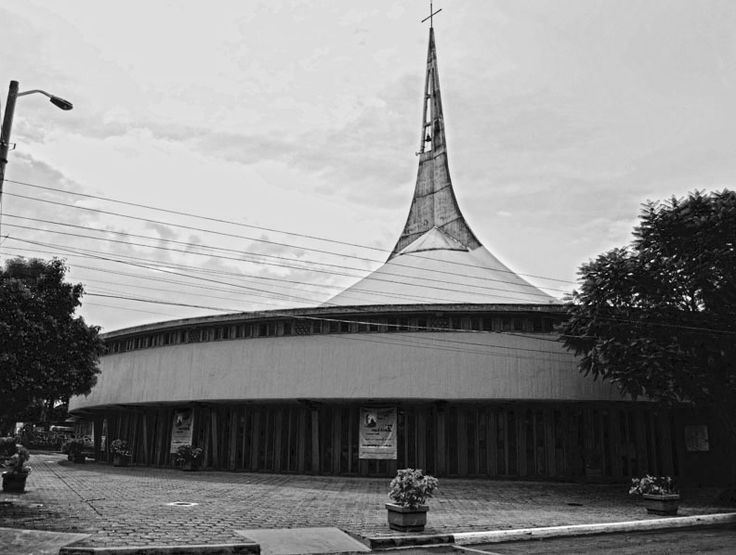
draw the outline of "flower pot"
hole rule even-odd
[[[86,457],[83,453],[78,453],[80,454],[74,453],[76,454],[70,454],[68,458],[74,463],[85,463]]]
[[[113,466],[119,467],[122,466],[128,466],[129,462],[129,456],[125,455],[120,455],[117,454],[113,455]]]
[[[198,468],[198,464],[196,464],[192,461],[188,461],[183,463],[182,464],[182,470],[185,471],[196,471]]]
[[[648,513],[666,516],[669,516],[677,514],[680,498],[680,494],[643,494],[644,505]]]
[[[602,476],[602,469],[599,467],[585,466],[585,477],[594,480],[599,480]]]
[[[428,507],[427,505],[421,505],[415,508],[411,508],[390,503],[385,503],[388,513],[388,522],[391,529],[404,532],[420,532],[424,530],[426,524]]]
[[[25,486],[28,473],[4,472],[2,475],[2,488],[4,492],[13,493],[21,493],[25,491]]]

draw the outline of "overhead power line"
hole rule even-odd
[[[60,223],[49,220],[11,215],[5,215],[12,218],[22,219],[78,229],[94,231],[107,234],[136,238],[185,246],[186,250],[172,248],[159,245],[152,245],[93,236],[88,234],[78,234],[62,231],[43,229],[15,224],[6,224],[6,227],[58,234],[95,240],[179,253],[189,255],[204,256],[239,262],[249,262],[267,265],[327,274],[344,277],[361,278],[362,274],[350,274],[343,271],[327,270],[259,260],[254,261],[244,258],[249,257],[294,261],[284,257],[259,253],[245,253],[241,250],[167,239],[72,224]],[[428,285],[429,288],[443,291],[464,292],[469,288],[479,290],[498,291],[509,293],[507,289],[503,288],[472,284],[463,284],[463,289]],[[318,265],[360,272],[362,269],[341,265],[304,261],[295,261],[301,264]],[[387,279],[385,277],[373,276],[373,280],[410,286],[415,284],[401,280]],[[438,283],[448,286],[457,285],[450,281],[431,278],[422,278],[424,288],[424,282],[431,282]],[[386,271],[383,275],[401,278],[412,278],[412,276]],[[496,296],[513,300],[528,300],[525,298],[495,294]],[[548,296],[542,293],[524,293],[533,296],[538,296],[546,301]],[[235,257],[215,254],[217,252],[228,252],[238,254]],[[213,252],[197,252],[190,249],[206,249]],[[492,279],[484,280],[476,277],[480,281],[495,281]]]
[[[735,331],[660,322],[643,322],[639,320],[608,317],[601,317],[600,319],[606,321],[630,324],[643,324],[658,327],[717,334],[722,335],[736,335]],[[172,303],[181,306],[189,306],[193,308],[201,308],[218,312],[239,312],[231,308],[213,307],[201,305],[194,305],[186,303]],[[205,278],[194,277],[194,279],[205,279],[206,281],[223,284],[235,288],[242,288],[242,285]],[[110,260],[143,268],[161,270],[160,268],[116,260]],[[316,317],[312,319],[340,322],[355,322],[355,320],[343,320],[332,318]],[[369,307],[355,306],[355,310],[359,312],[369,312]],[[92,269],[116,275],[120,274],[120,272],[96,268]],[[442,328],[416,327],[426,331],[436,331]],[[166,272],[185,277],[192,277],[191,275],[168,271]],[[505,331],[504,334],[517,335],[524,337],[529,337],[523,334]],[[537,339],[556,342],[556,339],[546,339],[533,335]],[[156,278],[135,275],[134,277],[156,280]],[[24,242],[41,245],[45,244],[32,241],[20,240]],[[242,310],[242,312],[258,313],[260,311]],[[91,258],[108,258],[89,254]],[[314,302],[310,299],[301,299],[306,303]],[[279,315],[270,310],[268,316]],[[169,280],[157,280],[173,283],[182,283]],[[163,301],[157,300],[151,301],[158,305]],[[424,299],[426,303],[437,299]],[[145,299],[135,298],[140,302],[145,302]],[[238,274],[226,273],[226,275],[238,276]],[[268,299],[271,292],[265,292]],[[259,294],[265,291],[256,289]],[[215,288],[214,290],[229,291]],[[195,286],[191,284],[182,284],[189,286]],[[202,288],[201,284],[195,287]],[[151,288],[160,291],[160,288]],[[461,330],[466,332],[472,330]]]
[[[344,258],[351,258],[364,261],[380,263],[378,260],[332,252],[321,249],[315,249],[246,236],[217,231],[146,218],[86,207],[82,207],[56,201],[25,196],[12,193],[6,193],[12,196],[28,200],[35,201],[109,215],[121,217],[148,223],[178,228],[232,238],[236,238],[279,246],[299,249]],[[547,298],[536,286],[525,282],[510,282],[495,278],[482,278],[470,276],[471,278],[510,284],[523,287],[527,287],[533,290],[529,294]],[[462,266],[478,270],[487,269],[501,273],[515,274],[513,271],[456,262],[448,264]],[[467,273],[463,274],[430,268],[425,268],[426,272],[455,276],[468,277]],[[394,263],[395,266],[404,268],[415,269],[414,266],[398,263]],[[317,264],[328,264],[319,262],[301,261],[306,263]],[[274,257],[274,255],[258,254],[262,256]],[[428,258],[420,255],[413,255],[422,258]],[[160,237],[155,240],[166,240]]]
[[[252,229],[276,233],[302,238],[346,246],[356,247],[379,252],[385,252],[381,248],[322,237],[300,233],[292,232],[229,220],[201,215],[189,212],[180,211],[127,201],[96,195],[88,194],[84,193],[23,182],[5,179],[6,182],[10,182],[24,186],[57,192],[134,207],[147,209],[169,214],[194,218],[209,221],[216,223],[222,223]]]
[[[203,280],[238,289],[245,288],[253,295],[266,298],[281,298],[281,300],[297,300],[306,304],[315,304],[314,299],[290,295],[288,299],[284,299],[284,294],[251,287],[244,286],[240,283],[233,283],[207,278],[202,278],[161,268],[161,264],[154,265],[146,259],[142,259],[146,264],[115,259],[97,254],[93,251],[80,250],[84,256],[126,264],[145,269],[169,273],[191,279]],[[634,324],[644,324],[668,328],[719,334],[736,335],[736,333],[729,330],[723,330],[693,326],[689,326],[660,322],[644,322],[638,320],[609,317],[600,317],[601,320],[615,322]],[[37,245],[54,247],[74,253],[75,251],[61,245],[55,245],[14,238],[14,240]],[[244,275],[231,272],[215,271],[214,275],[226,275],[242,279]],[[168,263],[165,265],[176,266],[190,271],[204,271],[196,266],[177,265]],[[426,303],[435,303],[437,299],[426,297],[416,297],[416,301]],[[245,276],[249,278],[280,281],[280,278],[268,278],[261,276]],[[369,294],[373,292],[369,290],[361,290]],[[356,310],[360,310],[361,306],[355,306]],[[118,272],[111,271],[110,273],[117,274]],[[328,303],[322,304],[329,307]],[[401,295],[402,299],[407,296]]]
[[[632,324],[645,324],[660,327],[719,334],[736,335],[734,331],[692,326],[687,326],[661,322],[643,322],[639,320],[615,318],[600,318],[608,321]],[[121,295],[111,294],[110,298],[116,298],[134,300],[138,302],[147,302],[158,305],[165,304],[210,310],[216,312],[222,312],[231,313],[240,311],[232,308],[214,307],[207,305],[196,305],[189,303],[170,302],[159,299],[147,299],[138,297],[134,298]],[[353,319],[342,319],[331,317],[301,316],[305,319],[336,322],[362,323]],[[540,337],[538,334],[530,335],[508,331],[504,331],[504,335],[511,335],[528,338],[532,337],[537,340],[557,342],[557,339]],[[252,314],[262,314],[269,317],[280,316],[295,317],[289,313],[280,313],[271,309],[267,314],[261,311],[243,310],[239,312],[248,312]],[[435,328],[427,326],[412,326],[414,330],[431,331],[447,331],[447,328]],[[454,330],[466,333],[487,333],[479,330]],[[355,307],[357,312],[369,312],[368,307],[359,307]],[[402,324],[381,324],[387,327],[401,328]],[[361,322],[370,325],[375,325],[375,322]],[[238,288],[239,284],[227,284]],[[107,271],[116,275],[117,272]],[[177,274],[185,276],[187,274]]]
[[[174,210],[154,206],[115,199],[98,195],[94,195],[19,181],[5,180],[24,186],[92,199],[165,213],[235,226],[282,234],[290,236],[348,246],[380,252],[385,250],[376,247],[311,235],[292,232],[229,220],[200,215],[194,213]],[[353,258],[369,262],[384,263],[386,260],[378,260],[300,246],[287,243],[271,242],[276,245]],[[497,270],[521,276],[548,281],[570,284],[575,284],[574,281],[533,274],[526,274],[515,272],[511,270]],[[122,217],[137,218],[138,217],[60,203],[70,207],[101,212]],[[35,197],[28,197],[12,193],[7,193],[17,197],[46,202],[57,202]],[[269,241],[257,238],[234,235],[237,237],[269,243]],[[480,268],[474,265],[458,262],[454,262],[454,265]],[[175,224],[153,220],[152,222],[166,225],[179,226],[179,224]],[[219,233],[198,228],[190,228],[186,226],[180,226],[203,232]],[[423,256],[414,254],[414,256]]]
[[[200,279],[190,274],[193,272],[208,273],[218,275],[225,275],[241,279],[246,278],[267,281],[286,281],[302,285],[294,280],[287,280],[283,278],[259,276],[247,274],[208,270],[195,266],[190,266],[168,262],[153,261],[128,255],[116,255],[118,259],[102,251],[94,251],[87,249],[73,249],[64,245],[27,240],[9,236],[10,239],[21,242],[49,248],[55,248],[64,253],[75,255],[82,255],[102,260],[124,264],[129,264],[134,266],[159,272],[172,272],[166,268],[176,267],[189,271],[189,274],[172,273],[192,279]],[[409,302],[426,303],[438,303],[438,298],[402,293],[381,292],[382,295]],[[306,304],[315,303],[329,305],[329,301],[322,303],[312,298],[298,297],[292,294],[290,298]],[[359,300],[361,292],[370,295],[378,292],[372,290],[353,287]],[[233,287],[242,287],[239,283],[222,282],[215,280],[215,282]],[[506,297],[510,300],[522,301],[525,299]],[[282,297],[277,291],[270,294]],[[365,302],[370,302],[371,297],[367,297]],[[310,286],[313,284],[304,284]]]

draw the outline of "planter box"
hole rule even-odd
[[[404,532],[420,532],[424,530],[426,524],[427,516],[428,506],[422,505],[416,508],[410,508],[390,503],[385,504],[388,511],[388,522],[391,529]]]
[[[602,469],[599,467],[593,467],[585,466],[585,474],[586,478],[593,480],[600,480],[602,477]]]
[[[20,474],[8,472],[4,472],[2,475],[2,489],[4,492],[15,493],[21,493],[25,491],[25,485],[28,474]]]
[[[680,500],[680,494],[665,494],[661,495],[643,494],[644,505],[648,513],[666,516],[669,516],[677,514]]]
[[[113,455],[113,466],[119,467],[124,466],[128,466],[129,462],[129,458],[128,456],[120,455]]]

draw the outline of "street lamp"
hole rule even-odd
[[[41,90],[37,89],[22,92],[18,92],[19,83],[16,81],[10,81],[9,90],[6,103],[5,113],[0,134],[0,204],[2,201],[2,195],[4,179],[5,167],[8,161],[7,159],[10,142],[11,131],[16,101],[17,97],[38,93],[47,96],[52,104],[65,111],[71,110],[73,107],[72,103],[64,99]]]

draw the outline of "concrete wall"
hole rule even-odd
[[[458,400],[491,399],[568,400],[621,400],[615,387],[578,374],[574,358],[546,333],[532,338],[499,333],[428,333],[340,334],[229,340],[151,348],[104,356],[101,361],[101,374],[90,396],[72,398],[70,410],[104,405],[219,400],[339,399],[435,399]]]

